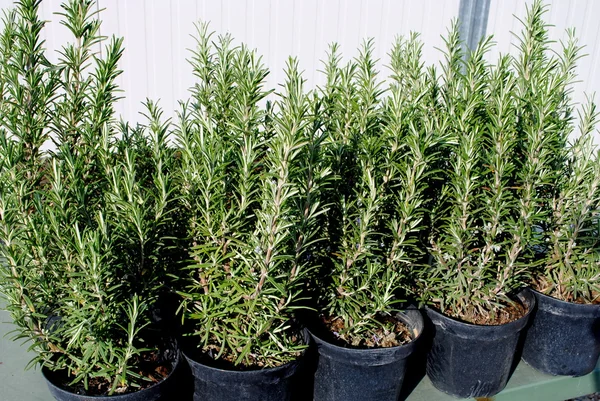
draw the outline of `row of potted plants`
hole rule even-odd
[[[295,58],[288,61],[285,81],[277,92],[264,87],[268,72],[257,53],[226,35],[215,37],[206,24],[199,24],[191,60],[196,82],[174,121],[164,120],[156,102],[146,102],[146,124],[131,126],[114,118],[122,40],[114,38],[105,44],[94,1],[69,0],[63,6],[63,23],[73,35],[73,43],[63,46],[58,63],[48,62],[41,34],[45,23],[38,18],[39,0],[23,0],[6,13],[0,43],[0,233],[1,246],[0,289],[16,327],[15,338],[28,339],[56,399],[174,399],[187,363],[194,377],[194,399],[239,400],[398,400],[409,356],[420,346],[426,350],[426,373],[438,389],[458,397],[486,397],[502,391],[521,352],[525,362],[546,373],[577,376],[593,371],[600,353],[600,279],[599,252],[600,161],[592,139],[598,114],[592,101],[580,108],[577,133],[571,91],[580,50],[572,30],[559,53],[551,54],[543,3],[536,1],[528,8],[516,55],[501,56],[495,64],[488,62],[492,39],[484,39],[475,51],[465,51],[455,22],[449,30],[441,69],[424,65],[418,34],[398,39],[389,54],[389,76],[382,80],[377,72],[373,41],[365,41],[356,58],[344,63],[336,45],[331,46],[324,68],[326,85],[307,91]],[[314,384],[308,396],[298,390]],[[93,49],[105,46],[101,57]],[[309,382],[294,383],[300,375]]]

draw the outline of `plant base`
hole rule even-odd
[[[176,355],[171,372],[164,380],[149,387],[138,391],[126,394],[107,396],[93,396],[74,394],[60,387],[55,383],[56,373],[44,368],[42,372],[49,388],[50,392],[56,400],[61,401],[162,401],[170,401],[178,398],[178,378],[184,366],[183,358],[180,355],[179,351],[176,351]]]

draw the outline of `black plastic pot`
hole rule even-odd
[[[526,332],[522,357],[529,365],[542,372],[554,375],[580,376],[592,372],[596,366],[600,355],[600,305],[579,304],[562,301],[532,290],[536,298],[537,306],[532,316],[530,326]]]
[[[506,385],[512,371],[514,358],[521,331],[525,328],[535,304],[535,296],[528,290],[524,290],[517,295],[528,311],[524,316],[507,324],[491,326],[469,324],[450,318],[431,308],[426,308],[427,315],[431,321],[433,332],[432,346],[427,357],[426,372],[432,383],[437,389],[445,393],[461,398],[489,397],[499,393]]]
[[[194,401],[287,401],[291,399],[292,393],[292,380],[300,364],[300,360],[294,361],[276,368],[243,371],[225,370],[205,365],[196,361],[184,353],[194,377]]]
[[[179,399],[180,390],[179,385],[178,376],[185,365],[179,351],[175,351],[176,353],[175,359],[171,373],[162,381],[142,390],[126,394],[107,396],[91,396],[75,394],[64,389],[55,384],[57,373],[51,371],[45,368],[42,371],[50,392],[56,400],[61,401],[169,401]]]
[[[407,325],[413,337],[413,341],[401,346],[385,348],[365,349],[346,348],[329,343],[311,331],[311,335],[317,345],[319,355],[314,384],[314,401],[397,401],[401,389],[406,367],[406,361],[415,348],[424,326],[422,315],[418,310],[408,310],[397,315],[398,319]]]

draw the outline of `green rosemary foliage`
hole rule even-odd
[[[430,251],[434,261],[434,267],[425,272],[430,276],[425,279],[427,287],[424,294],[428,301],[438,302],[445,312],[450,304],[453,314],[470,316],[469,308],[480,308],[488,301],[485,284],[490,285],[490,271],[493,267],[492,250],[496,245],[489,242],[496,239],[497,232],[485,232],[489,227],[487,219],[495,220],[504,217],[509,201],[502,198],[507,183],[502,174],[502,167],[495,164],[504,162],[497,153],[510,145],[500,142],[487,152],[483,151],[487,133],[486,108],[490,94],[486,89],[489,81],[489,69],[484,57],[490,46],[490,40],[484,41],[469,55],[467,62],[462,62],[461,46],[458,36],[458,27],[455,23],[447,40],[447,63],[444,86],[443,103],[447,111],[445,118],[454,138],[449,143],[451,156],[444,189],[439,200],[442,205],[433,226],[430,241]],[[481,205],[482,197],[492,199],[497,196],[495,210],[489,208],[490,215],[484,212]],[[482,159],[487,156],[493,164],[489,166],[489,170],[496,173],[496,177],[486,178]],[[484,230],[487,248],[481,253],[480,230]],[[482,191],[483,181],[492,181],[493,189],[489,191]],[[493,130],[488,140],[491,144],[496,138]]]
[[[513,64],[517,75],[515,94],[520,100],[517,105],[519,112],[519,118],[517,122],[519,144],[515,157],[523,162],[516,169],[519,201],[519,230],[514,235],[515,249],[520,248],[528,260],[533,261],[535,252],[544,246],[545,237],[541,235],[547,228],[551,213],[551,201],[556,192],[556,182],[564,173],[568,138],[573,130],[572,103],[570,98],[571,86],[575,78],[574,72],[577,60],[582,56],[573,31],[568,31],[568,41],[562,44],[562,54],[550,56],[548,33],[548,25],[543,19],[547,9],[540,1],[536,1],[529,8],[520,39],[520,51]]]
[[[2,86],[0,133],[0,240],[5,244],[1,247],[0,290],[16,325],[15,338],[28,339],[37,355],[31,363],[39,363],[52,370],[66,371],[71,385],[82,384],[87,391],[93,378],[103,394],[131,392],[152,378],[140,375],[139,363],[143,353],[152,352],[155,345],[144,342],[141,330],[149,323],[156,290],[165,277],[162,267],[172,208],[170,173],[173,151],[167,151],[166,125],[160,123],[160,112],[153,103],[148,103],[149,127],[137,127],[132,133],[126,125],[120,131],[114,120],[113,105],[118,98],[115,80],[120,73],[117,64],[122,54],[121,39],[112,39],[105,48],[105,56],[101,59],[91,48],[101,41],[94,1],[71,0],[63,4],[63,23],[73,35],[75,43],[64,46],[59,64],[53,65],[46,60],[41,33],[44,23],[37,18],[40,1],[24,0],[5,15],[5,28],[1,37],[0,81]],[[45,152],[42,145],[54,141],[55,149]]]
[[[594,104],[590,101],[580,115],[580,135],[569,150],[566,173],[560,181],[559,191],[552,201],[552,216],[548,238],[549,245],[543,261],[543,271],[535,283],[539,289],[562,300],[582,302],[597,302],[600,295],[600,246],[598,238],[600,203],[600,159],[597,148],[593,142],[592,132],[598,120],[598,113]]]
[[[28,176],[34,180],[39,177],[39,149],[48,138],[48,127],[50,118],[47,111],[54,99],[59,84],[56,70],[45,57],[41,32],[45,23],[38,18],[37,11],[41,0],[25,0],[17,4],[17,9],[6,11],[4,19],[5,26],[1,41],[3,62],[0,67],[2,74],[2,123],[14,138],[22,143],[22,155],[23,167],[30,171]]]
[[[317,165],[321,145],[320,124],[312,113],[319,112],[303,91],[303,80],[294,59],[290,59],[286,70],[287,78],[274,106],[262,107],[269,92],[262,88],[268,72],[255,52],[243,46],[233,46],[230,36],[221,36],[213,43],[207,25],[199,25],[196,51],[191,61],[198,82],[192,90],[192,102],[183,105],[176,134],[181,151],[180,183],[183,203],[189,215],[190,258],[188,286],[182,293],[185,319],[194,325],[192,334],[198,336],[199,349],[208,357],[243,367],[268,367],[280,365],[297,357],[304,344],[292,321],[292,314],[300,295],[300,284],[308,269],[309,248],[316,238],[317,220],[322,211],[319,199],[321,184],[328,174],[328,170]]]
[[[445,153],[449,156],[450,164],[443,178],[443,190],[435,205],[429,248],[433,263],[431,269],[424,270],[418,286],[423,300],[440,308],[443,312],[471,322],[488,323],[498,319],[504,306],[512,304],[511,293],[527,283],[545,251],[545,243],[552,212],[551,204],[558,191],[557,183],[563,174],[567,153],[567,139],[572,130],[570,88],[579,51],[574,35],[571,31],[560,56],[549,56],[548,26],[543,19],[545,8],[539,0],[530,6],[521,35],[519,53],[515,56],[502,56],[494,67],[487,64],[485,56],[491,45],[490,39],[483,40],[477,49],[463,58],[456,25],[449,32],[441,97],[444,108],[439,111],[438,126],[442,120],[453,136]]]
[[[389,323],[389,318],[401,300],[397,296],[399,290],[407,286],[409,273],[422,262],[423,254],[419,245],[419,236],[424,225],[425,205],[428,198],[428,180],[434,172],[433,166],[441,138],[425,118],[432,104],[432,82],[421,60],[421,43],[415,33],[409,39],[399,38],[391,53],[391,75],[389,88],[385,92],[377,78],[372,41],[365,42],[357,58],[341,68],[337,46],[333,45],[325,66],[327,85],[322,89],[323,102],[326,106],[327,161],[336,177],[328,195],[328,237],[331,282],[322,293],[325,306],[325,318],[331,321],[341,320],[341,324],[333,324],[340,339],[354,346],[389,346],[397,343],[394,325]]]

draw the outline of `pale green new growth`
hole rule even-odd
[[[510,304],[514,291],[526,284],[538,265],[542,264],[547,231],[553,229],[551,204],[559,189],[556,184],[564,173],[568,135],[573,131],[569,85],[573,82],[575,63],[580,55],[572,31],[559,56],[550,56],[547,24],[543,20],[544,6],[537,0],[529,9],[519,41],[520,45],[516,56],[502,56],[493,68],[485,60],[491,44],[490,38],[483,40],[475,51],[467,55],[463,63],[456,25],[448,37],[442,96],[444,108],[438,118],[445,120],[454,137],[448,148],[449,161],[444,178],[444,191],[436,201],[435,214],[430,237],[430,250],[433,261],[432,268],[424,271],[419,290],[423,299],[455,317],[478,322],[495,319],[503,306]]]
[[[598,113],[594,104],[589,101],[580,116],[580,135],[570,149],[568,156],[568,164],[558,185],[559,191],[552,200],[552,215],[547,234],[547,250],[542,266],[544,270],[537,280],[538,289],[560,299],[570,301],[597,302],[600,295],[600,248],[599,231],[600,195],[600,159],[597,147],[593,144],[592,131],[598,120]]]
[[[342,319],[343,329],[335,334],[353,346],[377,346],[382,339],[377,334],[388,335],[394,328],[385,322],[397,308],[399,289],[407,285],[410,274],[421,261],[423,253],[419,246],[419,236],[425,224],[428,184],[442,136],[437,134],[426,117],[435,100],[432,96],[432,85],[436,85],[434,77],[424,69],[421,59],[422,45],[414,33],[409,39],[399,38],[390,54],[391,74],[389,89],[383,90],[377,78],[372,41],[365,42],[356,59],[341,67],[336,45],[332,46],[329,58],[325,65],[327,84],[322,92],[327,115],[325,129],[327,136],[325,163],[332,166],[335,177],[334,185],[328,193],[328,261],[330,280],[322,295],[326,307],[325,318]]]
[[[200,349],[211,358],[244,366],[276,366],[296,358],[305,345],[291,316],[300,295],[300,285],[309,267],[309,249],[316,239],[317,219],[323,211],[319,198],[321,183],[328,174],[327,169],[318,166],[321,134],[310,97],[303,92],[303,81],[294,58],[289,60],[286,71],[287,78],[273,107],[264,101],[269,92],[262,88],[267,72],[257,54],[244,46],[233,46],[230,36],[219,36],[214,43],[206,25],[199,25],[197,48],[191,61],[197,81],[190,102],[181,108],[177,137],[181,150],[181,179],[182,198],[189,217],[190,255],[193,259],[187,268],[190,282],[183,293],[185,318],[193,323]]]
[[[268,71],[257,54],[226,35],[216,37],[199,24],[191,64],[196,81],[172,128],[155,102],[145,103],[147,126],[115,122],[122,38],[103,39],[94,0],[70,0],[63,4],[62,23],[73,36],[54,65],[46,58],[38,0],[23,0],[5,14],[0,49],[0,292],[16,325],[15,338],[29,340],[37,362],[50,369],[66,371],[71,384],[109,394],[131,392],[153,379],[140,370],[140,361],[158,346],[145,338],[158,296],[174,289],[182,298],[183,327],[213,364],[241,369],[278,366],[296,359],[306,347],[295,310],[313,306],[347,346],[385,347],[402,342],[390,318],[408,298],[438,308],[448,315],[475,323],[494,324],[519,287],[532,283],[539,290],[566,301],[597,302],[600,295],[600,156],[591,136],[599,116],[591,100],[580,112],[580,136],[569,145],[574,123],[571,89],[580,52],[573,30],[557,52],[552,52],[542,2],[537,0],[529,7],[515,53],[490,62],[491,37],[465,55],[456,21],[446,37],[442,66],[425,66],[418,34],[398,38],[389,54],[389,77],[380,78],[372,40],[365,41],[356,58],[344,64],[337,45],[332,45],[324,67],[325,86],[308,92],[296,59],[288,59],[285,80],[278,93],[264,88]],[[168,147],[172,133],[176,148]]]
[[[38,354],[33,361],[53,370],[62,370],[71,385],[83,385],[87,391],[93,378],[104,394],[129,392],[150,381],[150,377],[140,375],[139,356],[158,344],[145,344],[141,330],[150,322],[151,306],[164,279],[165,241],[172,206],[169,172],[172,152],[166,151],[166,139],[159,121],[161,112],[151,103],[147,104],[150,126],[131,130],[125,126],[120,130],[114,119],[114,103],[118,98],[115,80],[120,74],[117,64],[122,54],[122,39],[113,39],[103,45],[94,1],[73,0],[63,4],[63,23],[73,35],[73,43],[63,47],[56,66],[47,60],[41,34],[44,24],[38,17],[40,0],[24,0],[5,15],[5,25],[0,42],[0,189],[0,235],[1,245],[0,290],[16,325],[15,338],[30,340],[30,348]],[[94,49],[99,44],[105,47],[101,58]],[[42,150],[51,140],[55,146],[50,150]]]

